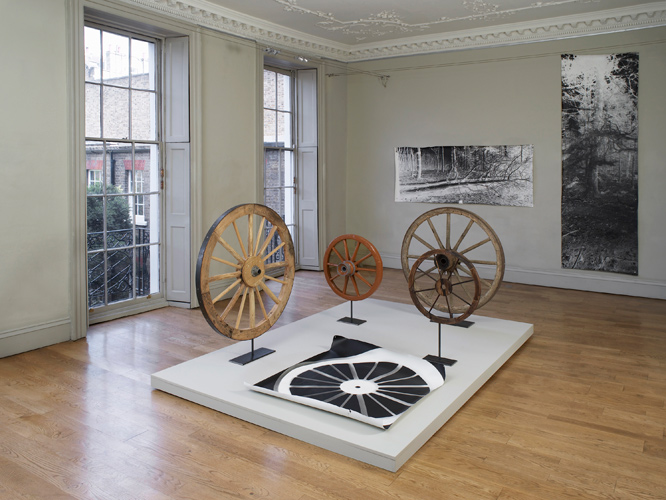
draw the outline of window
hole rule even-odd
[[[264,203],[275,211],[282,217],[290,232],[296,242],[295,226],[295,183],[296,179],[295,162],[295,153],[296,145],[294,139],[295,114],[294,103],[294,78],[292,72],[271,68],[264,68]]]
[[[87,248],[88,270],[88,306],[95,309],[157,293],[161,291],[160,278],[161,188],[160,184],[161,158],[158,70],[159,40],[94,25],[86,25],[84,31],[85,53],[85,119],[87,187]]]

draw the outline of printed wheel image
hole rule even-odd
[[[214,330],[235,340],[247,340],[255,338],[267,331],[277,320],[284,310],[292,289],[295,269],[293,243],[288,229],[278,214],[268,207],[257,204],[247,204],[237,206],[224,213],[211,227],[202,244],[196,266],[196,284],[197,296],[204,316]]]
[[[383,274],[383,263],[380,255],[372,243],[360,236],[352,234],[347,234],[335,238],[328,246],[324,256],[324,272],[327,283],[335,293],[346,300],[356,301],[366,299],[375,292],[381,283]]]
[[[408,280],[408,285],[410,296],[418,310],[432,321],[444,324],[453,324],[458,323],[469,317],[478,306],[481,290],[481,283],[477,272],[473,264],[467,259],[456,252],[449,250],[430,250],[417,259],[412,268]]]
[[[418,217],[406,231],[401,248],[401,262],[404,275],[407,280],[414,263],[426,252],[440,249],[452,251],[464,257],[482,274],[488,278],[479,278],[481,290],[477,308],[482,307],[491,299],[500,287],[504,275],[505,261],[503,248],[498,237],[491,227],[479,216],[467,210],[455,207],[441,207],[427,212]],[[469,271],[465,266],[458,266],[454,273],[471,278]],[[451,309],[455,313],[461,313],[468,309],[466,304]],[[433,308],[444,312],[445,304],[440,301]]]
[[[403,414],[425,396],[439,387],[444,383],[445,374],[425,359],[402,352],[398,352],[355,339],[334,336],[330,349],[283,370],[251,386],[253,390],[339,415],[381,428],[387,429]]]

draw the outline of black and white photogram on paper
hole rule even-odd
[[[443,203],[478,204],[533,207],[533,145],[507,145],[505,146],[446,146],[424,147],[399,147],[395,149],[395,167],[396,171],[395,194],[395,202],[420,202]]]
[[[638,275],[638,121],[637,114],[638,92],[638,53],[609,55],[562,55],[562,268],[596,270],[634,275]]]

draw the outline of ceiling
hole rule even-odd
[[[404,55],[520,43],[666,25],[666,1],[650,2],[642,0],[386,0],[125,0],[150,6],[220,30],[253,39],[266,46],[345,61],[365,60]]]

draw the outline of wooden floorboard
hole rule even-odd
[[[481,499],[502,500],[549,499],[666,499],[666,305],[664,301],[505,283],[492,301],[477,314],[535,324],[534,335],[396,474],[385,471],[264,429],[150,388],[150,374],[229,345],[232,341],[212,331],[198,310],[167,308],[92,326],[86,339],[56,345],[0,360],[0,499],[299,499]],[[328,288],[322,273],[299,271],[285,311],[275,328],[344,302]],[[372,298],[412,304],[401,271],[386,269],[383,283]]]

